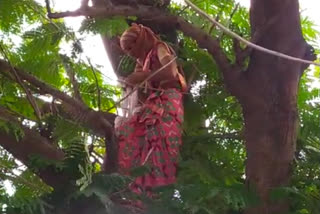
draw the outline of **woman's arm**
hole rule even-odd
[[[150,72],[144,72],[140,63],[137,63],[134,72],[131,74],[126,78],[126,82],[133,85],[138,84],[144,81],[148,76],[152,74],[152,72],[157,72],[157,70],[164,66],[167,66],[164,68],[156,74],[149,80],[157,82],[164,81],[168,81],[177,80],[177,77],[178,73],[176,61],[174,60],[174,56],[170,53],[168,49],[165,45],[160,43],[157,47],[157,56],[160,64],[159,68],[149,73]]]
[[[175,62],[174,57],[170,52],[165,44],[160,43],[158,46],[157,51],[157,56],[160,63],[160,65],[159,69],[164,66],[167,66],[164,68],[158,73],[151,78],[153,82],[154,81],[169,81],[176,80],[177,78],[177,73],[178,73],[176,61]],[[157,71],[152,71],[155,72]]]
[[[134,70],[133,73],[132,73],[125,78],[125,82],[130,85],[135,85],[140,83],[145,80],[148,76],[149,74],[147,72],[143,72],[143,70],[141,64],[137,62]]]

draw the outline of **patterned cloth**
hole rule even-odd
[[[139,193],[147,191],[153,187],[173,184],[176,180],[176,172],[179,147],[181,144],[181,127],[183,120],[182,93],[176,89],[172,88],[159,91],[153,92],[147,99],[142,107],[140,112],[131,117],[126,123],[117,128],[117,132],[119,141],[119,167],[121,172],[128,175],[131,169],[145,164],[151,168],[149,173],[139,177],[132,183],[131,188],[134,192]]]
[[[123,50],[130,55],[137,58],[145,57],[149,50],[153,48],[155,44],[159,41],[159,37],[153,33],[151,29],[142,25],[138,25],[134,23],[133,22],[132,26],[123,33],[120,39],[120,45]]]
[[[119,151],[118,155],[119,167],[120,172],[124,174],[130,175],[130,171],[135,168],[146,165],[151,170],[136,179],[130,186],[131,190],[139,194],[143,192],[152,197],[152,188],[171,184],[176,182],[176,173],[179,149],[181,143],[181,137],[183,117],[182,94],[187,89],[185,80],[175,61],[173,62],[156,75],[150,77],[144,85],[144,89],[138,92],[138,99],[143,103],[139,109],[139,111],[134,113],[116,128],[119,142]],[[136,67],[133,73],[126,77],[126,81],[131,84],[140,84],[147,76],[156,71],[168,63],[175,55],[174,50],[165,43],[160,40],[158,36],[153,33],[151,29],[140,25],[134,24],[123,33],[120,39],[121,48],[128,54],[136,58],[137,62]]]

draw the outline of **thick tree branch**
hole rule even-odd
[[[46,93],[50,94],[55,97],[58,98],[71,105],[77,106],[81,106],[81,103],[66,94],[39,80],[35,77],[19,69],[15,68],[16,71],[19,75],[21,79],[25,80],[34,86]],[[6,61],[0,59],[0,72],[6,75],[12,76],[10,75],[13,73],[12,69]]]
[[[102,41],[107,54],[113,69],[115,73],[118,77],[124,76],[118,68],[119,66],[119,64],[123,55],[125,55],[120,46],[119,37],[108,38],[106,35],[101,35]]]
[[[292,172],[292,162],[294,159],[297,135],[298,119],[297,101],[298,87],[303,64],[297,63],[258,51],[253,49],[250,56],[250,61],[245,75],[252,92],[239,101],[242,106],[245,125],[244,134],[247,158],[246,163],[246,183],[249,188],[254,188],[260,197],[261,203],[255,206],[249,207],[244,213],[248,214],[287,213],[290,206],[286,198],[276,201],[270,200],[270,194],[272,190],[290,184],[290,179]],[[302,35],[301,24],[298,0],[287,0],[283,1],[273,0],[251,0],[250,18],[250,22],[252,30],[252,35],[258,35],[260,30],[268,23],[274,22],[257,42],[260,46],[296,57],[305,58],[309,48]],[[276,18],[276,22],[272,20]]]
[[[69,17],[85,16],[94,17],[102,17],[107,18],[105,17],[122,16],[136,16],[140,17],[141,15],[145,17],[152,17],[153,13],[158,13],[155,15],[161,15],[160,10],[158,10],[150,6],[139,6],[139,9],[131,7],[126,5],[116,6],[110,5],[112,6],[106,7],[95,7],[81,8],[77,10],[73,11],[69,11],[57,13],[53,13],[49,15],[48,14],[49,18],[55,19]],[[139,16],[139,13],[143,13],[141,14]]]
[[[102,137],[105,137],[106,141],[108,144],[108,157],[113,157],[116,153],[113,148],[116,146],[115,143],[113,123],[116,115],[112,114],[103,112],[98,112],[91,109],[86,106],[81,102],[54,88],[46,83],[39,80],[35,77],[19,69],[15,68],[16,71],[22,79],[28,82],[42,92],[47,93],[58,99],[62,100],[62,105],[63,111],[58,113],[66,113],[65,118],[70,118],[73,122],[78,123],[92,130],[96,134]],[[8,77],[12,77],[12,69],[5,60],[0,60],[0,73],[1,73]],[[105,168],[115,168],[114,160],[105,163]],[[109,167],[110,164],[113,167]],[[15,78],[10,78],[13,80]]]
[[[32,130],[21,125],[17,118],[5,109],[0,106],[0,120],[12,123],[23,130],[24,134],[21,138],[17,139],[13,134],[0,130],[0,145],[9,152],[16,158],[28,166],[31,156],[35,155],[42,158],[46,160],[57,161],[62,161],[64,158],[64,154],[62,151],[51,145],[49,141],[38,133]],[[46,168],[47,169],[42,169],[37,172],[40,178],[49,185],[57,188],[61,187],[63,181],[67,181],[65,176],[59,174],[50,169]]]
[[[56,89],[46,83],[41,81],[35,77],[21,70],[16,68],[16,72],[19,74],[20,78],[28,82],[37,88],[42,92],[47,93],[61,100],[63,104],[64,110],[74,122],[77,122],[91,129],[96,133],[97,133],[101,136],[109,135],[110,137],[113,133],[113,123],[115,115],[109,113],[97,112],[92,110],[79,101]],[[7,76],[12,76],[12,69],[6,61],[0,59],[0,72]]]
[[[26,95],[27,98],[32,107],[33,107],[35,115],[39,122],[41,119],[41,113],[39,108],[36,102],[35,101],[33,96],[29,90],[21,80],[21,79],[16,70],[12,65],[10,62],[9,58],[3,47],[0,44],[0,49],[2,53],[8,61],[8,65],[11,67],[12,73],[16,81],[22,88],[25,91]]]
[[[51,15],[51,18],[61,18],[71,16],[82,16],[98,17],[109,18],[115,16],[136,16],[142,21],[147,21],[165,25],[169,28],[172,27],[183,32],[187,36],[191,37],[197,42],[199,47],[205,49],[210,53],[220,69],[224,77],[225,83],[227,87],[231,94],[237,95],[244,84],[242,82],[240,76],[240,69],[236,69],[232,66],[227,57],[223,51],[218,40],[212,37],[201,29],[194,25],[190,23],[181,17],[173,15],[167,13],[162,10],[152,7],[139,5],[138,8],[127,6],[121,5],[116,6],[102,7],[92,7],[85,9],[80,8],[80,9],[72,12],[56,13]]]
[[[89,0],[82,0],[81,3],[81,8],[87,8],[88,6]]]
[[[250,41],[251,43],[258,44],[263,37],[268,31],[279,19],[282,13],[286,11],[283,11],[282,12],[265,21],[264,24],[257,27],[253,26],[252,31],[252,33]],[[248,46],[244,49],[244,50],[238,53],[238,59],[243,61],[244,59],[250,55],[252,51],[252,47]],[[287,8],[287,4],[291,2],[286,2],[285,4],[284,10]],[[240,43],[238,40],[234,39],[234,41]]]
[[[47,12],[48,13],[48,17],[52,12],[51,10],[50,1],[49,0],[45,0]]]
[[[210,51],[223,69],[229,66],[228,60],[220,47],[219,42],[211,37],[200,29],[184,20],[183,18],[172,15],[166,13],[161,10],[148,6],[139,6],[138,10],[133,7],[122,5],[120,6],[113,6],[109,8],[98,8],[90,7],[85,10],[81,9],[74,11],[70,11],[59,13],[54,13],[50,15],[50,18],[60,18],[74,16],[83,16],[98,17],[109,18],[115,16],[136,16],[144,20],[148,20],[160,23],[164,23],[167,25],[176,26],[180,30],[197,41],[202,48],[208,49],[209,53]]]
[[[292,62],[297,62],[305,64],[312,64],[320,67],[320,63],[315,62],[292,56],[285,54],[282,52],[276,51],[273,49],[269,49],[259,45],[257,45],[243,38],[220,23],[215,20],[209,15],[200,9],[191,2],[189,0],[185,0],[185,2],[202,16],[209,20],[211,22],[217,25],[220,29],[233,38],[235,38],[250,47],[256,50],[264,53],[269,55],[276,56],[283,59],[286,59]]]
[[[210,36],[205,32],[199,28],[188,22],[181,17],[169,14],[159,9],[152,7],[139,5],[138,10],[137,8],[123,5],[117,5],[119,6],[101,7],[92,7],[85,9],[81,8],[75,11],[70,11],[59,13],[50,14],[50,18],[61,18],[73,16],[85,16],[94,17],[109,18],[115,16],[122,16],[126,17],[131,16],[136,16],[142,20],[146,20],[155,22],[169,26],[173,26],[184,33],[185,35],[190,37],[197,41],[199,47],[207,50],[213,57],[220,68],[221,71],[225,74],[232,71],[231,65],[219,44],[219,41],[215,39]],[[228,73],[228,76],[237,75]]]

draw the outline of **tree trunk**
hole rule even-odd
[[[245,137],[247,153],[246,172],[246,177],[248,186],[255,189],[260,197],[261,201],[259,205],[247,209],[246,214],[283,214],[287,212],[290,204],[285,200],[279,201],[272,201],[270,198],[270,192],[275,188],[289,184],[291,172],[291,163],[294,157],[298,121],[297,102],[297,95],[299,80],[305,66],[301,64],[292,62],[259,52],[254,51],[251,53],[249,66],[243,77],[246,83],[245,93],[239,97],[240,103],[242,104],[245,123]],[[304,58],[308,58],[307,54],[310,48],[303,39],[300,24],[298,0],[289,0],[285,1],[273,0],[251,0],[251,8],[250,13],[252,32],[253,37],[259,32],[265,32],[257,40],[258,44],[269,49],[274,50],[297,57]]]
[[[153,22],[168,25],[173,25],[185,35],[196,40],[200,48],[204,48],[212,55],[224,76],[224,81],[231,94],[237,97],[242,106],[245,123],[245,137],[247,153],[246,176],[248,186],[256,189],[261,199],[261,204],[247,209],[246,214],[285,214],[290,205],[285,201],[272,201],[269,196],[272,189],[289,184],[291,171],[290,166],[294,156],[298,120],[297,107],[297,95],[299,80],[306,65],[282,59],[278,57],[252,50],[250,57],[249,66],[245,72],[236,72],[241,69],[236,65],[231,65],[222,50],[219,41],[180,17],[169,15],[155,8],[144,7],[140,5],[138,8],[132,7],[111,6],[105,10],[88,8],[84,11],[78,11],[71,13],[50,14],[50,18],[59,18],[69,16],[81,15],[93,17],[103,17],[108,18],[115,15],[136,16],[140,18],[153,18]],[[263,47],[293,56],[310,60],[314,59],[311,49],[303,39],[300,24],[298,0],[251,0],[250,18],[252,33],[252,41]]]

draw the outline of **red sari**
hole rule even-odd
[[[179,89],[179,82],[183,89],[183,85],[181,81],[181,76],[175,81],[178,87],[166,87],[162,88],[160,82],[149,82],[148,85],[159,90],[148,90],[148,96],[141,108],[139,112],[136,113],[123,124],[116,129],[118,135],[119,149],[118,157],[120,172],[128,175],[133,168],[139,167],[145,165],[150,167],[150,171],[142,176],[136,178],[130,186],[133,191],[137,193],[148,192],[154,187],[168,185],[176,182],[176,174],[179,148],[182,143],[181,139],[183,118],[182,89]],[[150,72],[160,65],[156,52],[157,46],[150,51],[145,60],[143,66],[143,72]]]

